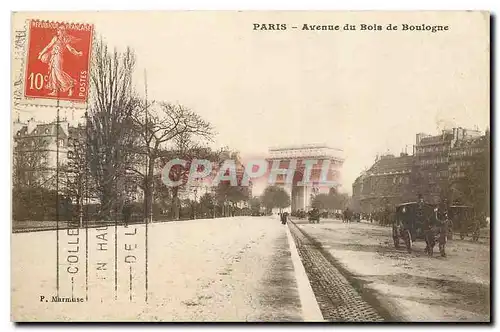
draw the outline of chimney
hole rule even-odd
[[[34,119],[33,116],[32,119],[31,117],[29,121],[28,119],[27,128],[27,133],[30,134],[31,134],[36,127],[37,127],[37,123]]]

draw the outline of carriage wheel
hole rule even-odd
[[[412,251],[412,241],[410,232],[407,230],[405,231],[404,232],[404,238],[406,247],[409,253],[413,252]]]
[[[472,238],[473,242],[478,242],[479,238],[479,233],[478,235],[475,231],[475,233],[473,233],[473,237]]]

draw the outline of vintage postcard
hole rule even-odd
[[[372,12],[368,11],[174,11],[102,12],[13,12],[11,52],[12,126],[11,320],[19,322],[491,322],[490,169],[490,13],[475,11]]]

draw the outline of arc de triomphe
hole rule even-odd
[[[293,181],[285,183],[285,175],[277,175],[276,185],[282,186],[288,193],[291,198],[291,207],[285,210],[295,211],[300,209],[308,211],[311,207],[311,199],[315,194],[322,193],[328,193],[331,187],[336,187],[340,181],[340,172],[344,161],[343,150],[330,147],[324,144],[309,144],[311,145],[287,146],[269,148],[267,161],[271,164],[279,162],[280,168],[287,168],[295,159],[296,165],[293,177]],[[307,184],[301,183],[306,172],[306,160],[314,160],[318,161],[314,165],[310,165],[310,180]]]

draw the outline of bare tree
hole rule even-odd
[[[95,42],[94,51],[92,59],[91,82],[91,106],[88,113],[89,139],[88,157],[90,169],[101,204],[101,218],[109,219],[113,208],[117,206],[118,195],[117,184],[118,178],[125,175],[125,166],[129,159],[125,147],[131,144],[131,114],[138,105],[138,101],[135,97],[132,86],[132,75],[135,65],[135,55],[129,47],[122,54],[116,50],[111,52],[104,41],[100,40]]]
[[[186,157],[186,151],[197,151],[202,154],[202,149],[186,148],[191,145],[191,138],[211,140],[214,134],[212,126],[193,111],[181,105],[160,102],[147,104],[135,110],[132,116],[132,120],[135,138],[139,138],[139,142],[131,148],[135,157],[134,162],[128,165],[128,169],[132,171],[141,177],[144,191],[144,208],[145,218],[149,218],[152,208],[153,190],[152,185],[155,172],[161,169],[162,164],[161,159],[180,158]],[[172,200],[177,203],[178,188],[172,188]],[[178,218],[178,211],[175,216]],[[178,203],[173,205],[178,207]]]
[[[186,161],[186,165],[184,166],[177,165],[170,170],[169,176],[172,181],[177,182],[181,181],[181,185],[176,186],[171,189],[172,194],[171,198],[172,218],[179,219],[180,205],[179,195],[180,191],[190,190],[194,190],[197,196],[198,187],[196,184],[189,188],[186,187],[192,162],[196,159],[201,159],[210,161],[214,163],[218,163],[224,150],[214,151],[208,147],[203,145],[198,141],[199,137],[192,137],[195,135],[190,132],[182,132],[173,139],[174,148],[164,153],[170,158],[162,158],[165,163],[168,159],[177,158]],[[204,135],[202,138],[211,138]],[[212,172],[216,171],[212,168]],[[195,219],[196,217],[196,210],[195,212]]]
[[[13,169],[13,180],[14,188],[20,189],[25,187],[32,188],[42,186],[54,175],[50,170],[48,162],[48,153],[49,141],[44,137],[34,137],[32,138],[25,138],[21,140],[16,140],[16,146],[14,150]]]
[[[235,151],[230,152],[226,150],[224,154],[229,156],[230,159],[234,161],[236,169],[236,186],[231,185],[230,181],[226,180],[220,182],[216,190],[216,195],[218,203],[222,205],[223,215],[226,216],[232,216],[236,209],[236,205],[240,202],[248,201],[251,197],[250,187],[241,185],[244,173],[244,168],[239,153]],[[226,175],[229,175],[229,171],[226,170]]]
[[[70,128],[68,142],[68,163],[61,166],[60,171],[63,176],[60,177],[61,184],[66,196],[72,199],[76,204],[76,210],[79,214],[80,225],[83,225],[83,207],[85,203],[85,199],[88,199],[96,194],[93,185],[92,187],[93,182],[89,177],[89,164],[87,159],[88,137],[88,127],[83,125],[78,125],[78,127]]]

